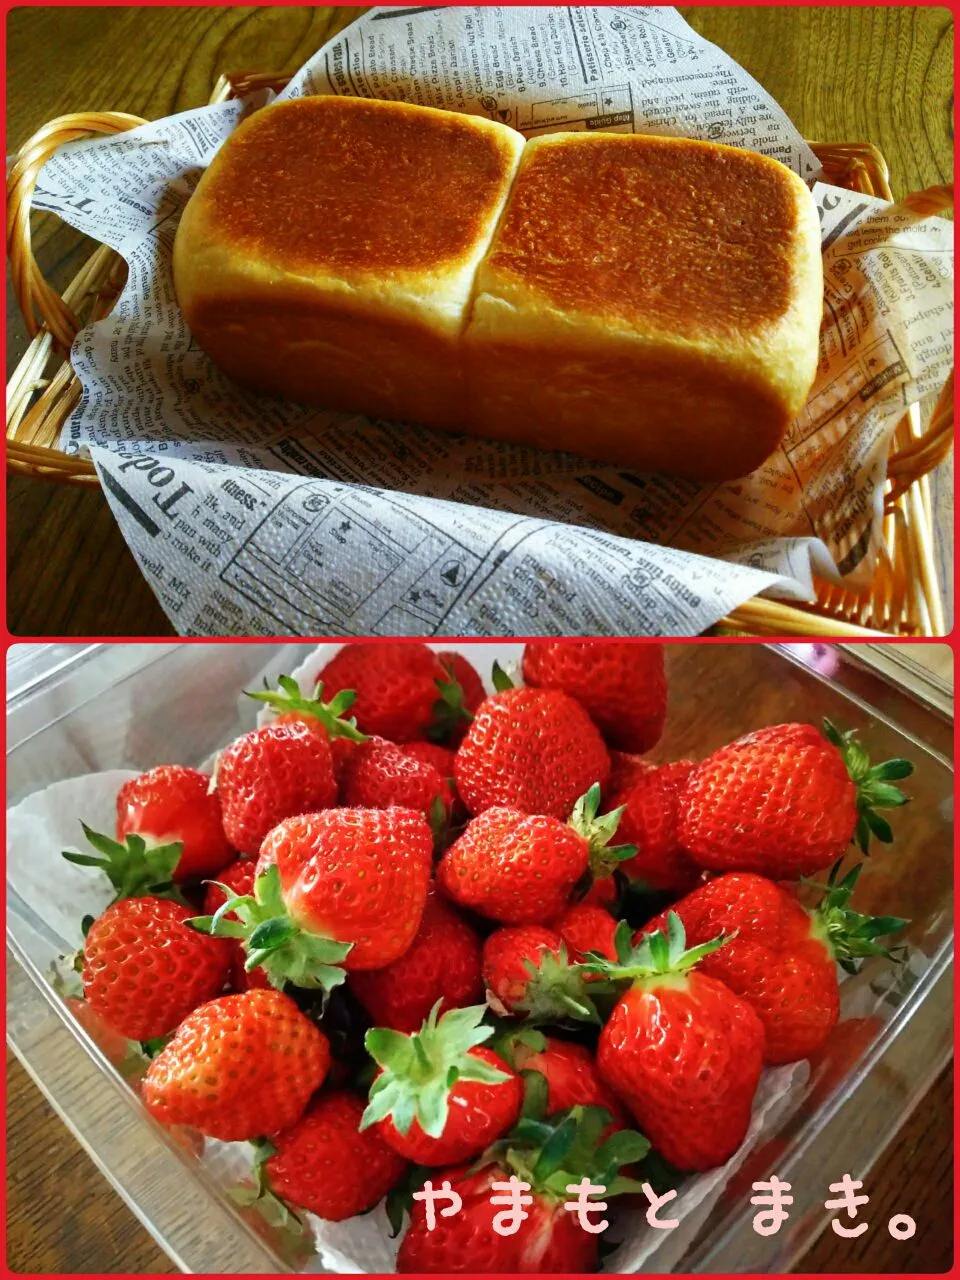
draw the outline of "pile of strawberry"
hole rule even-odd
[[[872,766],[853,736],[798,723],[761,728],[699,761],[650,762],[668,711],[663,646],[603,640],[527,643],[518,687],[495,665],[490,696],[470,662],[414,642],[346,644],[319,672],[311,698],[285,677],[278,690],[255,694],[276,717],[233,742],[219,755],[213,778],[179,765],[161,766],[130,781],[118,793],[116,840],[84,829],[95,854],[64,856],[108,874],[117,896],[86,928],[81,971],[87,1011],[153,1057],[140,1087],[146,1107],[160,1123],[255,1147],[256,1195],[334,1222],[366,1212],[385,1197],[396,1221],[411,1215],[397,1258],[398,1272],[584,1272],[599,1269],[598,1239],[563,1209],[568,1187],[586,1176],[612,1196],[639,1192],[649,1151],[679,1174],[721,1166],[743,1143],[763,1065],[805,1059],[822,1048],[839,1017],[838,969],[890,951],[880,942],[907,922],[859,915],[849,904],[862,863],[839,868],[852,843],[893,837],[879,809],[902,805],[906,760]],[[494,1232],[490,1185],[514,1174],[530,1185],[533,1203],[515,1235]],[[429,1178],[458,1192],[463,1208],[428,1231],[424,1203],[411,1196]],[[800,905],[798,883],[831,867],[816,908]]]

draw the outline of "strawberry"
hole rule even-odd
[[[222,804],[224,827],[232,844],[243,854],[256,858],[265,836],[280,822],[293,816],[325,809],[336,804],[337,794],[329,740],[303,723],[297,722],[273,723],[243,735],[226,748],[219,758],[216,784]]]
[[[263,1165],[266,1188],[284,1200],[327,1221],[341,1221],[367,1211],[380,1201],[403,1175],[407,1165],[373,1130],[358,1131],[365,1106],[358,1096],[342,1089],[319,1094],[295,1124],[273,1138]]]
[[[432,860],[432,835],[423,816],[408,809],[393,808],[382,810],[341,808],[291,817],[279,823],[264,840],[257,866],[253,895],[229,896],[216,914],[192,920],[193,928],[244,940],[249,970],[261,964],[273,982],[330,989],[343,981],[347,971],[382,968],[400,957],[410,947],[419,929],[427,896]]]
[[[582,962],[588,953],[598,953],[610,960],[617,960],[615,937],[617,922],[604,908],[585,903],[580,903],[569,907],[554,923],[553,927],[566,947],[573,963]]]
[[[694,946],[722,933],[734,935],[724,947],[700,961],[700,971],[722,982],[754,1008],[766,1030],[765,1060],[769,1063],[785,1063],[807,1058],[821,1050],[839,1018],[838,962],[853,972],[860,957],[873,955],[894,956],[876,940],[902,928],[907,921],[894,917],[872,918],[855,913],[848,904],[862,866],[862,862],[840,881],[833,875],[820,905],[808,912],[791,894],[769,880],[750,873],[729,873],[708,881],[672,907],[685,927],[687,940]],[[650,921],[643,934],[661,926],[661,920]]]
[[[440,659],[425,643],[414,641],[346,643],[319,673],[319,680],[330,695],[349,689],[357,695],[352,706],[359,731],[398,743],[449,732],[449,725],[468,721],[470,714],[459,683]]]
[[[256,864],[252,859],[238,859],[219,874],[218,881],[209,882],[206,887],[203,903],[203,912],[213,916],[226,901],[228,896],[241,896],[253,894]],[[234,939],[224,939],[231,951],[230,986],[233,991],[244,991],[256,987],[265,988],[271,985],[266,971],[260,966],[248,971],[245,966],[246,953],[241,943]],[[238,919],[234,913],[227,913],[226,919]]]
[[[600,1106],[610,1113],[613,1122],[605,1131],[605,1135],[629,1127],[626,1113],[618,1098],[598,1077],[593,1056],[584,1045],[547,1036],[536,1029],[526,1027],[500,1038],[495,1046],[497,1051],[512,1068],[527,1078],[530,1073],[537,1073],[543,1078],[546,1092],[543,1101],[544,1115],[552,1116],[577,1106]]]
[[[609,843],[616,831],[619,811],[598,817],[599,787],[594,786],[577,801],[568,824],[548,815],[532,815],[507,807],[488,808],[470,822],[459,838],[446,850],[436,872],[439,885],[453,900],[490,918],[509,924],[535,923],[554,918],[563,911],[575,886],[588,871],[601,874],[635,852],[632,846],[613,846]]]
[[[826,720],[823,735],[811,724],[784,724],[765,727],[718,750],[696,767],[681,792],[679,834],[681,846],[698,866],[713,871],[752,871],[778,880],[810,875],[831,865],[843,855],[854,836],[865,853],[872,833],[885,842],[892,840],[892,829],[875,810],[902,805],[907,799],[891,781],[908,777],[913,765],[899,758],[871,768],[867,754],[851,733],[842,735]]]
[[[647,752],[659,741],[665,721],[667,702],[667,688],[664,667],[664,647],[661,643],[600,639],[578,640],[528,640],[523,653],[523,675],[526,685],[560,690],[577,699],[601,731],[608,745],[625,752]]]
[[[534,1023],[566,1021],[571,1018],[598,1022],[598,1015],[586,992],[584,977],[569,961],[566,948],[558,934],[552,930],[538,925],[525,925],[497,929],[486,939],[483,949],[483,977],[487,990],[487,1000],[493,1010],[500,1014],[523,1014],[526,1020]]]
[[[114,1030],[132,1040],[146,1041],[167,1035],[198,1005],[217,995],[227,982],[231,951],[222,941],[201,936],[184,926],[192,912],[177,902],[153,897],[134,897],[113,903],[90,926],[84,943],[82,977],[85,997],[91,1007]]]
[[[457,793],[454,780],[455,772],[454,768],[455,752],[451,749],[436,743],[425,741],[415,741],[403,745],[402,750],[413,759],[432,766],[439,773],[445,784],[443,795],[446,810],[453,817],[466,816]]]
[[[607,790],[607,795],[617,795],[631,787],[633,783],[657,767],[653,763],[638,755],[610,750],[611,770]]]
[[[221,997],[198,1007],[181,1023],[173,1037],[152,1062],[142,1085],[143,1102],[156,1120],[165,1125],[184,1124],[221,1141],[242,1141],[289,1129],[303,1113],[312,1094],[321,1086],[331,1063],[327,1038],[297,1007],[290,998],[275,990],[255,990]]]
[[[481,1167],[446,1169],[432,1181],[435,1187],[446,1179],[463,1203],[457,1215],[438,1217],[432,1230],[427,1225],[424,1201],[413,1201],[410,1225],[397,1255],[397,1272],[419,1274],[463,1272],[478,1274],[591,1273],[600,1269],[599,1236],[582,1228],[576,1215],[563,1207],[572,1198],[566,1188],[585,1180],[604,1187],[603,1198],[641,1190],[641,1185],[619,1174],[620,1166],[640,1160],[650,1145],[638,1132],[622,1131],[608,1136],[609,1118],[604,1109],[580,1106],[554,1117],[524,1119],[508,1137],[485,1153]],[[514,1234],[500,1234],[493,1224],[503,1205],[496,1203],[499,1184],[513,1176],[528,1184],[532,1198]]]
[[[596,1061],[599,1077],[618,1094],[655,1147],[676,1169],[703,1171],[723,1164],[738,1148],[746,1134],[763,1061],[764,1029],[754,1009],[720,982],[693,968],[702,958],[724,945],[722,936],[686,951],[684,928],[677,914],[669,913],[666,933],[656,931],[631,949],[629,928],[624,921],[617,931],[618,963],[597,960],[589,967],[609,980],[630,982],[600,1033]]]
[[[451,796],[449,784],[432,764],[415,758],[404,748],[379,737],[371,737],[352,752],[342,771],[340,786],[340,801],[348,807],[385,809],[394,806],[416,810],[441,823],[449,815]]]
[[[520,1079],[484,1042],[493,1034],[493,1027],[479,1025],[487,1009],[483,1005],[451,1010],[439,1018],[436,1005],[418,1032],[410,1036],[387,1028],[374,1028],[365,1035],[366,1048],[381,1069],[373,1084],[360,1129],[375,1125],[378,1133],[396,1152],[417,1164],[433,1166],[453,1164],[474,1157],[513,1126],[519,1116],[523,1091]]]
[[[122,842],[131,834],[141,835],[148,847],[181,844],[181,852],[171,878],[178,883],[215,874],[235,856],[224,833],[219,796],[210,790],[211,778],[196,770],[176,765],[163,765],[142,774],[124,784],[117,795],[117,840]]]
[[[628,787],[616,795],[612,803],[623,810],[618,826],[618,834],[638,849],[634,857],[620,864],[619,869],[632,883],[647,889],[683,893],[694,887],[702,873],[680,847],[678,834],[680,795],[695,766],[692,761],[683,760],[664,764],[648,770]]]
[[[444,900],[431,890],[427,900],[419,929],[409,949],[398,959],[383,968],[351,974],[349,982],[350,989],[376,1025],[410,1033],[418,1031],[436,1003],[445,1009],[477,1004],[484,997],[481,973],[481,943],[474,929]]]
[[[595,783],[605,788],[610,770],[609,757],[600,734],[579,703],[561,691],[503,687],[503,678],[495,677],[502,690],[483,701],[455,756],[455,777],[458,791],[470,813],[476,815],[492,807],[506,806],[526,813],[566,817],[577,798]]]

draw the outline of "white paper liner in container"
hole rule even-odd
[[[81,920],[85,914],[99,914],[111,899],[111,889],[103,877],[91,869],[71,865],[61,858],[62,849],[81,848],[80,818],[96,830],[112,832],[115,820],[115,797],[121,785],[135,773],[131,770],[110,770],[67,779],[28,796],[7,812],[7,871],[9,890],[18,895],[36,918],[37,933],[55,938],[66,952],[82,945]],[[753,1148],[775,1132],[785,1117],[800,1101],[809,1071],[806,1062],[763,1071],[748,1136],[737,1154],[722,1168],[687,1179],[665,1216],[679,1218],[681,1225],[669,1232],[647,1226],[642,1210],[624,1209],[616,1216],[616,1238],[622,1242],[604,1263],[606,1272],[666,1272],[675,1266],[703,1224],[734,1171]],[[399,1241],[392,1240],[382,1205],[373,1212],[343,1223],[327,1223],[307,1214],[318,1256],[306,1269],[341,1273],[391,1273]],[[202,1160],[224,1186],[235,1186],[250,1178],[253,1154],[247,1145],[206,1140]],[[459,652],[470,659],[491,691],[490,671],[495,658],[509,673],[518,671],[523,649],[521,644],[466,645],[446,641],[429,646],[435,650]],[[317,645],[290,673],[306,695],[312,693],[320,670],[342,646],[338,644]],[[258,721],[267,722],[273,713],[262,707]],[[43,967],[44,952],[32,957]]]
[[[32,202],[122,253],[130,275],[113,314],[80,332],[70,355],[84,392],[59,441],[65,452],[89,451],[121,530],[169,618],[182,635],[400,635],[697,634],[753,595],[812,600],[812,574],[856,588],[870,584],[881,546],[882,495],[890,437],[907,406],[940,389],[952,363],[952,226],[938,217],[917,223],[894,205],[817,182],[813,192],[821,220],[826,302],[818,375],[808,403],[769,462],[741,481],[710,486],[656,475],[636,476],[606,463],[326,411],[250,395],[224,377],[191,342],[174,294],[170,255],[179,216],[200,174],[253,101],[196,109],[124,134],[65,146],[45,165]],[[412,101],[504,120],[529,136],[570,129],[633,131],[708,139],[771,154],[813,181],[817,160],[782,110],[746,72],[665,6],[374,8],[337,35],[300,70],[280,97],[327,92]]]

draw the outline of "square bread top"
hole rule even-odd
[[[765,338],[773,330],[799,320],[805,332],[819,327],[822,297],[818,219],[812,197],[801,179],[777,161],[741,149],[690,140],[643,135],[580,132],[547,135],[528,141],[498,232],[479,274],[474,336],[518,336],[534,322],[537,339],[597,336],[608,342],[612,336],[710,347]]]
[[[181,222],[175,259],[178,293],[235,296],[255,286],[309,285],[334,294],[350,295],[357,306],[413,313],[439,329],[461,331],[477,265],[486,251],[525,143],[521,134],[496,122],[404,103],[331,96],[314,96],[276,104],[256,112],[229,137],[203,176]]]

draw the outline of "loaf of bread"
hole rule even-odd
[[[233,379],[254,390],[279,394],[307,404],[445,426],[465,421],[461,349],[477,266],[487,250],[524,145],[524,137],[508,127],[476,117],[399,103],[336,97],[312,97],[276,104],[252,114],[229,138],[204,173],[183,214],[174,245],[174,280],[180,306],[196,343]]]
[[[626,467],[718,480],[745,475],[770,456],[804,403],[816,370],[823,287],[818,219],[812,196],[800,178],[772,159],[738,149],[682,139],[597,132],[559,133],[530,140],[496,122],[407,104],[314,96],[258,111],[223,145],[188,204],[175,241],[176,292],[192,335],[213,360],[243,385],[307,403],[465,431],[475,435],[566,450]]]

